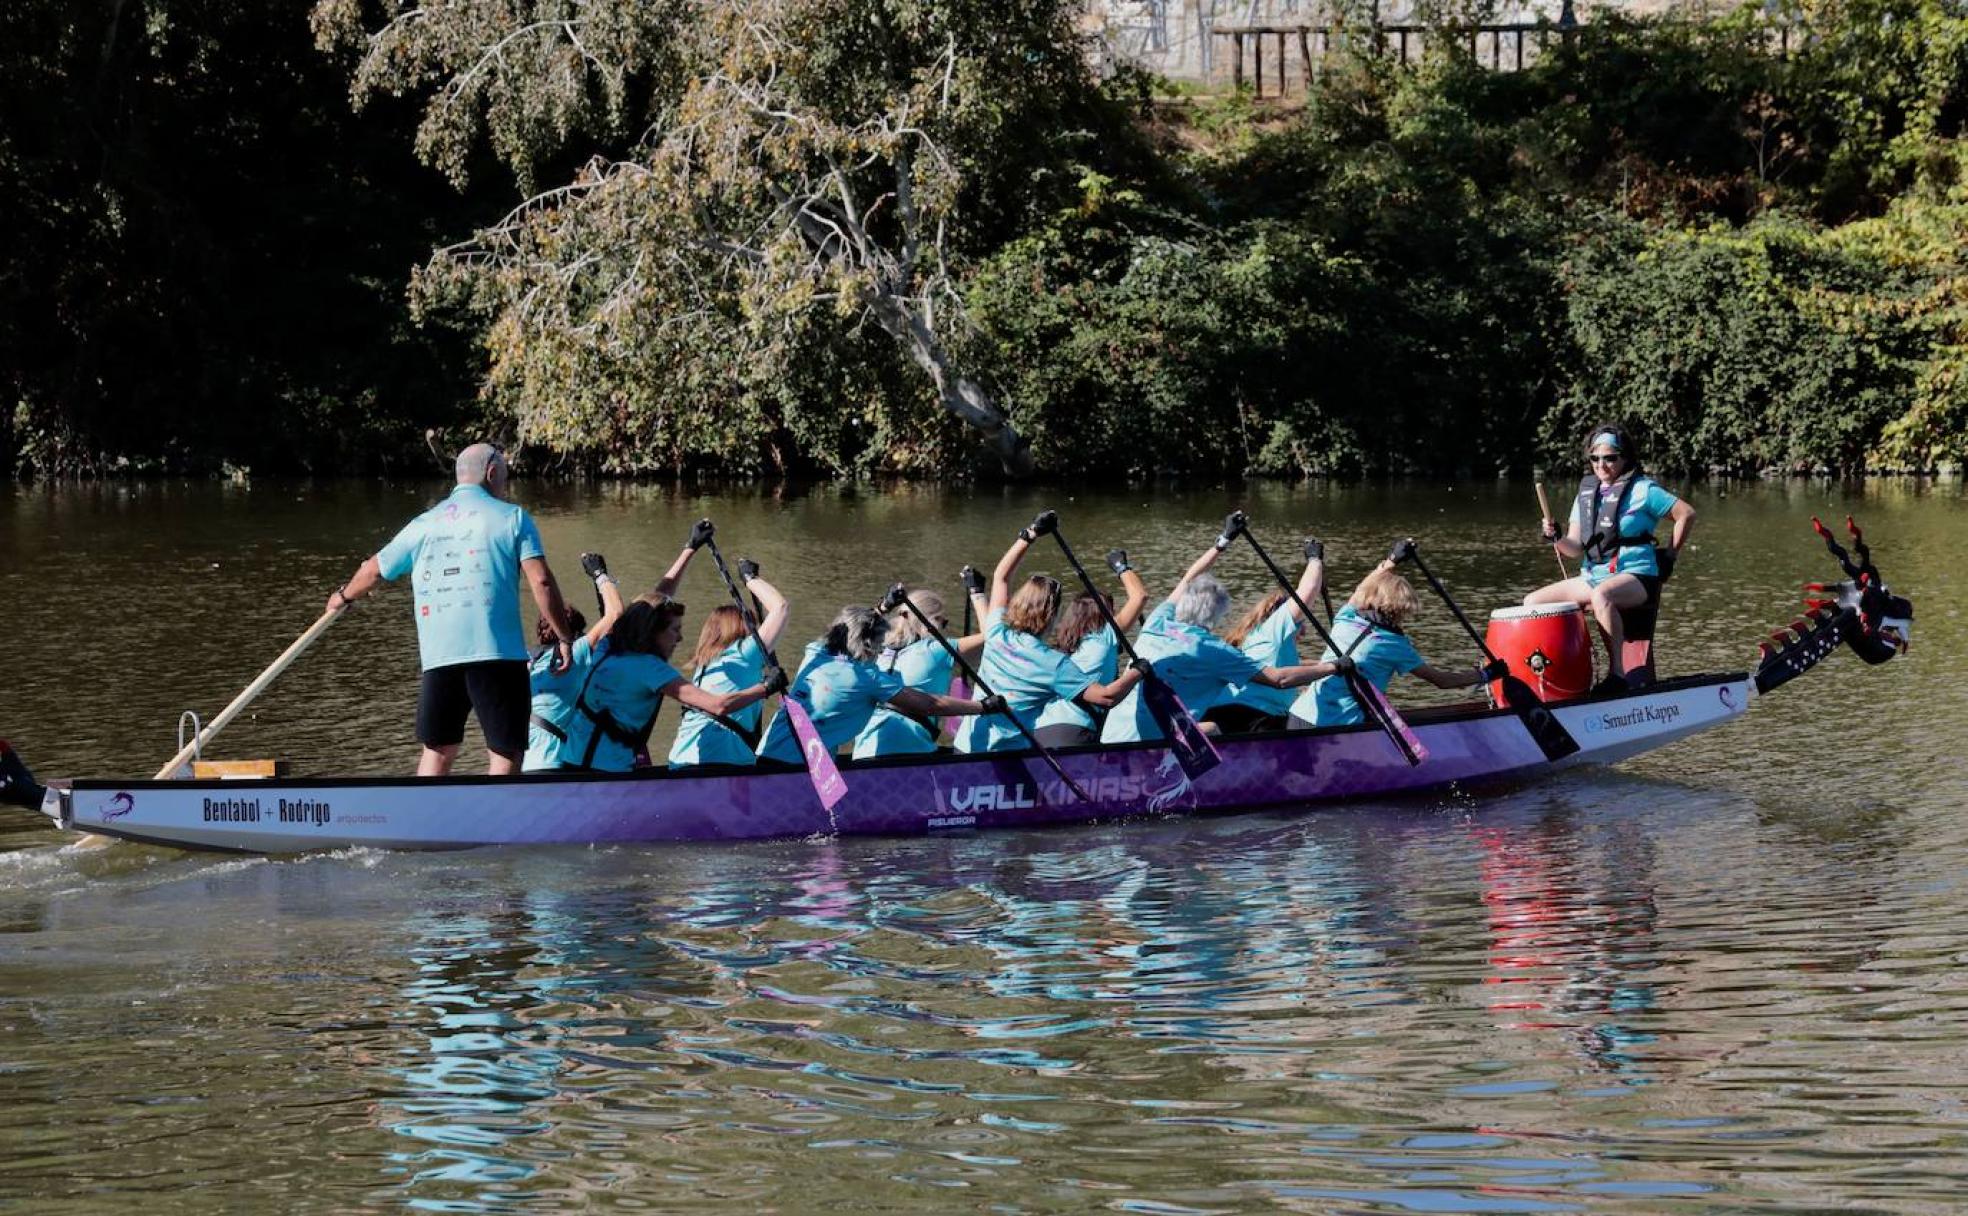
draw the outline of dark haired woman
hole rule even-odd
[[[723,604],[708,613],[692,656],[692,683],[709,693],[733,693],[760,682],[766,662],[765,651],[775,649],[790,616],[790,607],[786,598],[760,576],[759,565],[743,557],[737,562],[738,577],[765,612],[757,624],[758,640],[754,640],[738,607]],[[672,768],[711,763],[751,765],[761,732],[762,707],[754,704],[728,716],[715,716],[701,709],[685,708],[667,761]]]
[[[993,698],[976,702],[906,687],[903,675],[881,668],[879,660],[890,624],[873,607],[850,606],[843,609],[824,638],[809,644],[787,696],[805,710],[820,738],[831,753],[863,732],[877,709],[889,704],[915,717],[962,716],[994,712],[1002,703]],[[757,751],[757,758],[798,766],[802,761],[801,746],[784,711],[771,722]]]
[[[686,680],[668,661],[681,641],[685,605],[653,596],[643,596],[626,608],[584,679],[561,753],[564,766],[614,772],[630,771],[665,696],[689,708],[728,717],[786,686],[783,671],[767,668],[759,683],[738,692],[711,693]]]
[[[985,643],[978,670],[982,680],[1006,701],[1009,711],[1031,731],[1048,705],[1059,700],[1078,701],[1088,708],[1107,709],[1119,703],[1140,679],[1139,673],[1131,670],[1103,683],[1044,640],[1060,607],[1060,583],[1045,575],[1033,575],[1013,591],[1011,581],[1034,539],[1057,529],[1057,514],[1047,510],[1020,532],[994,570],[984,629]],[[1010,722],[994,717],[980,720],[968,735],[970,750],[980,752],[1027,747],[1023,733]]]
[[[1092,594],[1083,591],[1066,604],[1053,625],[1053,648],[1068,656],[1073,665],[1103,686],[1116,683],[1120,674],[1118,636]],[[1038,716],[1035,734],[1041,744],[1049,748],[1072,746],[1097,741],[1101,714],[1096,716],[1080,698],[1052,700]],[[1111,597],[1101,592],[1101,599],[1123,632],[1133,628],[1145,610],[1149,599],[1145,583],[1129,562],[1125,550],[1116,549],[1107,554],[1108,565],[1120,577],[1127,599],[1117,608]]]
[[[1625,613],[1657,602],[1662,581],[1671,573],[1696,519],[1696,510],[1643,473],[1635,446],[1621,427],[1604,425],[1592,428],[1585,447],[1591,474],[1583,481],[1569,525],[1562,533],[1553,519],[1542,520],[1542,535],[1564,556],[1582,559],[1581,576],[1544,586],[1524,598],[1527,605],[1571,602],[1588,608],[1599,625],[1608,649],[1610,674],[1595,691],[1621,691],[1630,684],[1625,667]],[[1656,532],[1662,518],[1672,522],[1672,534],[1666,546],[1658,545]]]
[[[590,629],[578,608],[566,607],[567,630],[576,635],[570,665],[560,672],[553,671],[554,648],[558,634],[544,617],[537,622],[536,634],[537,651],[528,666],[532,697],[528,745],[523,764],[524,772],[557,768],[564,762],[563,750],[578,694],[595,659],[596,647],[603,644],[624,611],[624,599],[601,554],[584,553],[581,557],[582,568],[593,578],[604,609],[601,617]]]

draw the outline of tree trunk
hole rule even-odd
[[[874,310],[878,323],[905,346],[916,363],[930,376],[937,390],[941,405],[978,431],[1010,476],[1029,477],[1035,468],[1028,441],[1018,433],[995,400],[981,385],[959,373],[952,365],[946,350],[916,311],[900,300],[890,296],[876,302]]]

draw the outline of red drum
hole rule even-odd
[[[1584,695],[1592,685],[1592,642],[1584,616],[1578,604],[1564,603],[1494,609],[1485,639],[1491,650],[1508,664],[1512,672],[1531,686],[1545,702],[1558,701]],[[1504,696],[1500,685],[1493,685],[1492,694],[1500,704]]]

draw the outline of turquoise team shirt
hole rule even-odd
[[[1010,709],[1027,728],[1033,728],[1046,706],[1057,700],[1072,700],[1092,682],[1092,677],[1068,656],[1050,647],[1044,640],[1028,632],[1012,629],[1004,623],[1004,609],[990,611],[984,623],[985,643],[978,670],[983,683],[1005,699]],[[981,752],[1028,747],[1023,734],[1002,715],[980,716],[969,737],[970,751]]]
[[[667,761],[670,768],[713,763],[751,765],[756,759],[747,741],[706,713],[685,708]],[[764,652],[750,636],[728,645],[695,675],[691,681],[704,691],[719,694],[740,692],[761,683],[764,665]],[[729,716],[756,734],[764,704],[756,703]]]
[[[875,660],[859,661],[829,652],[821,641],[807,645],[800,670],[786,695],[804,707],[824,743],[831,752],[858,736],[878,708],[905,687],[901,674],[882,670]],[[804,763],[801,749],[787,714],[782,712],[773,719],[757,751],[758,757],[798,765]]]
[[[1350,603],[1339,609],[1330,632],[1340,651],[1325,649],[1321,661],[1330,661],[1349,649],[1358,669],[1376,688],[1385,691],[1394,675],[1411,672],[1425,663],[1422,657],[1405,635],[1372,625]],[[1362,723],[1365,717],[1345,678],[1334,674],[1314,682],[1301,692],[1291,711],[1293,716],[1321,727]],[[1355,640],[1369,628],[1373,635],[1354,646]]]
[[[524,772],[558,768],[563,762],[563,740],[543,728],[536,719],[543,719],[566,735],[575,712],[575,699],[595,661],[607,652],[608,642],[604,637],[598,648],[592,648],[585,635],[575,640],[570,668],[556,676],[550,669],[556,651],[549,647],[529,663],[529,676],[532,694],[529,727],[528,746],[523,765]]]
[[[1261,664],[1201,626],[1177,621],[1172,599],[1161,603],[1149,616],[1134,649],[1154,666],[1156,674],[1172,689],[1192,715],[1200,718],[1208,709],[1225,701],[1231,685],[1247,683],[1263,669]],[[1109,714],[1100,737],[1103,743],[1130,742],[1163,737],[1137,686]]]
[[[1104,625],[1086,635],[1069,656],[1072,663],[1091,677],[1093,683],[1110,684],[1118,677],[1118,646],[1112,626]],[[1063,699],[1051,701],[1037,719],[1037,727],[1072,726],[1088,730],[1096,730],[1096,724],[1091,714],[1075,699]]]
[[[1240,649],[1262,667],[1297,666],[1300,662],[1297,638],[1300,623],[1287,600],[1246,635]],[[1289,714],[1298,694],[1298,690],[1273,688],[1262,684],[1238,683],[1231,686],[1228,702],[1247,706],[1274,717]]]
[[[536,524],[522,508],[494,497],[480,485],[459,485],[445,501],[411,521],[376,556],[383,578],[394,580],[414,570],[413,587],[422,669],[493,660],[527,660],[528,654],[520,617],[517,586],[520,562],[545,555]]]
[[[855,740],[853,758],[860,759],[878,756],[932,752],[936,749],[935,732],[928,733],[914,720],[888,705],[880,705]],[[933,639],[921,638],[898,650],[885,651],[878,663],[881,669],[901,677],[906,688],[946,696],[952,680],[953,662],[949,653]]]
[[[661,702],[661,690],[682,679],[681,674],[666,661],[652,654],[611,652],[598,658],[590,669],[581,697],[589,708],[608,712],[625,731],[635,732],[654,719]],[[564,762],[581,766],[592,742],[593,756],[584,766],[602,771],[625,772],[634,767],[634,749],[603,732],[578,707],[569,720],[568,736],[561,753]]]
[[[1656,532],[1660,521],[1681,500],[1648,477],[1639,474],[1618,525],[1622,537],[1637,537]],[[1659,570],[1654,547],[1650,545],[1619,549],[1612,561],[1606,563],[1584,562],[1584,575],[1589,585],[1596,585],[1618,573],[1658,576]],[[1582,536],[1590,537],[1593,519],[1582,520]],[[1608,487],[1600,486],[1599,491],[1603,497]]]

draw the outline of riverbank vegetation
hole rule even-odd
[[[649,475],[1293,476],[1395,472],[1484,474],[1568,456],[1592,419],[1623,418],[1647,436],[1654,463],[1677,472],[1926,470],[1968,456],[1968,19],[1940,0],[1843,0],[1687,22],[1597,14],[1522,71],[1491,71],[1446,36],[1417,64],[1340,43],[1292,110],[1090,69],[1072,0],[638,0],[396,8],[358,0],[241,10],[203,0],[134,0],[105,19],[35,0],[8,12],[6,89],[28,120],[0,128],[0,168],[25,238],[0,289],[0,460],[17,472],[84,473],[118,466],[335,470],[424,460],[424,429],[507,435],[534,469]]]

